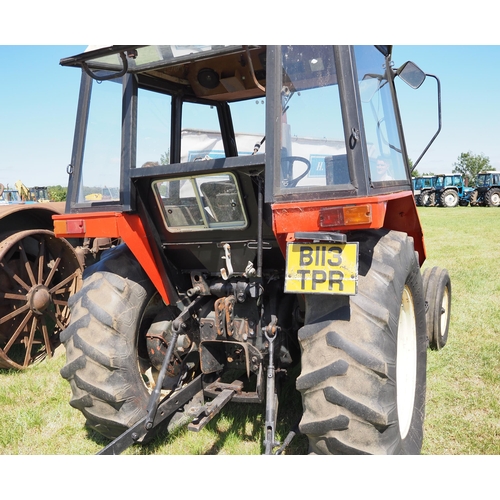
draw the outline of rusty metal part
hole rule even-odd
[[[231,384],[219,384],[219,394],[214,399],[199,407],[193,407],[188,410],[188,414],[193,417],[193,421],[188,426],[188,430],[198,432],[210,422],[221,410],[226,404],[232,400],[236,393],[241,393],[244,384],[240,381],[236,381]]]
[[[259,404],[263,402],[265,393],[263,370],[262,364],[259,364],[258,371],[256,374],[256,384],[255,391],[244,391],[242,387],[234,393],[233,400],[234,402],[245,403],[255,403]],[[215,398],[222,390],[235,387],[234,384],[240,383],[239,381],[235,381],[231,384],[222,383],[220,378],[204,387],[203,392],[204,396],[210,398]]]
[[[228,336],[231,337],[234,335],[234,306],[236,302],[236,298],[233,295],[226,297],[224,302],[226,319],[226,331]]]
[[[225,329],[225,298],[223,297],[216,300],[214,305],[215,315],[215,324],[218,337],[225,335],[226,330]]]
[[[67,325],[69,321],[68,298],[81,287],[82,267],[72,246],[64,239],[57,239],[51,230],[32,229],[0,236],[0,368],[24,369],[35,362],[52,355],[59,342],[59,334]]]
[[[200,295],[210,295],[210,288],[203,276],[202,272],[192,271],[190,274],[193,287]]]

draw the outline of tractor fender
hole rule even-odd
[[[49,202],[47,203],[19,203],[0,205],[0,231],[1,233],[31,229],[44,229],[53,230],[52,215],[63,214],[65,209],[65,202]]]

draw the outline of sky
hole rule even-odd
[[[81,70],[59,66],[60,59],[83,52],[87,44],[74,44],[62,45],[42,36],[25,46],[16,35],[0,39],[0,183],[11,186],[19,179],[27,186],[44,185],[67,185],[66,166],[70,163]],[[437,39],[438,43],[422,45],[418,43],[394,45],[393,52],[394,67],[398,67],[408,60],[415,62],[424,72],[438,76],[441,82],[442,102],[442,131],[416,168],[421,173],[451,173],[461,153],[470,152],[487,156],[493,169],[500,170],[500,92],[497,85],[500,80],[500,45],[474,43],[445,45]],[[411,90],[400,80],[397,85],[409,157],[415,162],[437,129],[437,90],[435,80],[428,78],[420,90]]]

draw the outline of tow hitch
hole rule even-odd
[[[243,382],[239,381],[236,381],[231,384],[215,383],[208,387],[212,390],[221,391],[217,397],[201,406],[197,407],[191,407],[188,411],[188,415],[193,417],[193,421],[188,426],[189,430],[197,432],[207,425],[220,411],[224,406],[232,400],[236,393],[240,393],[243,388]]]

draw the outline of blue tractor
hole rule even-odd
[[[434,192],[435,204],[443,207],[468,206],[470,201],[471,193],[475,190],[471,187],[467,187],[467,179],[464,180],[461,174],[442,174],[435,177]]]
[[[500,172],[492,171],[485,172],[482,172],[477,175],[476,186],[471,193],[470,204],[473,206],[500,206]]]
[[[433,206],[435,202],[434,188],[436,176],[432,175],[425,175],[413,178],[413,183],[414,195],[417,206]]]

